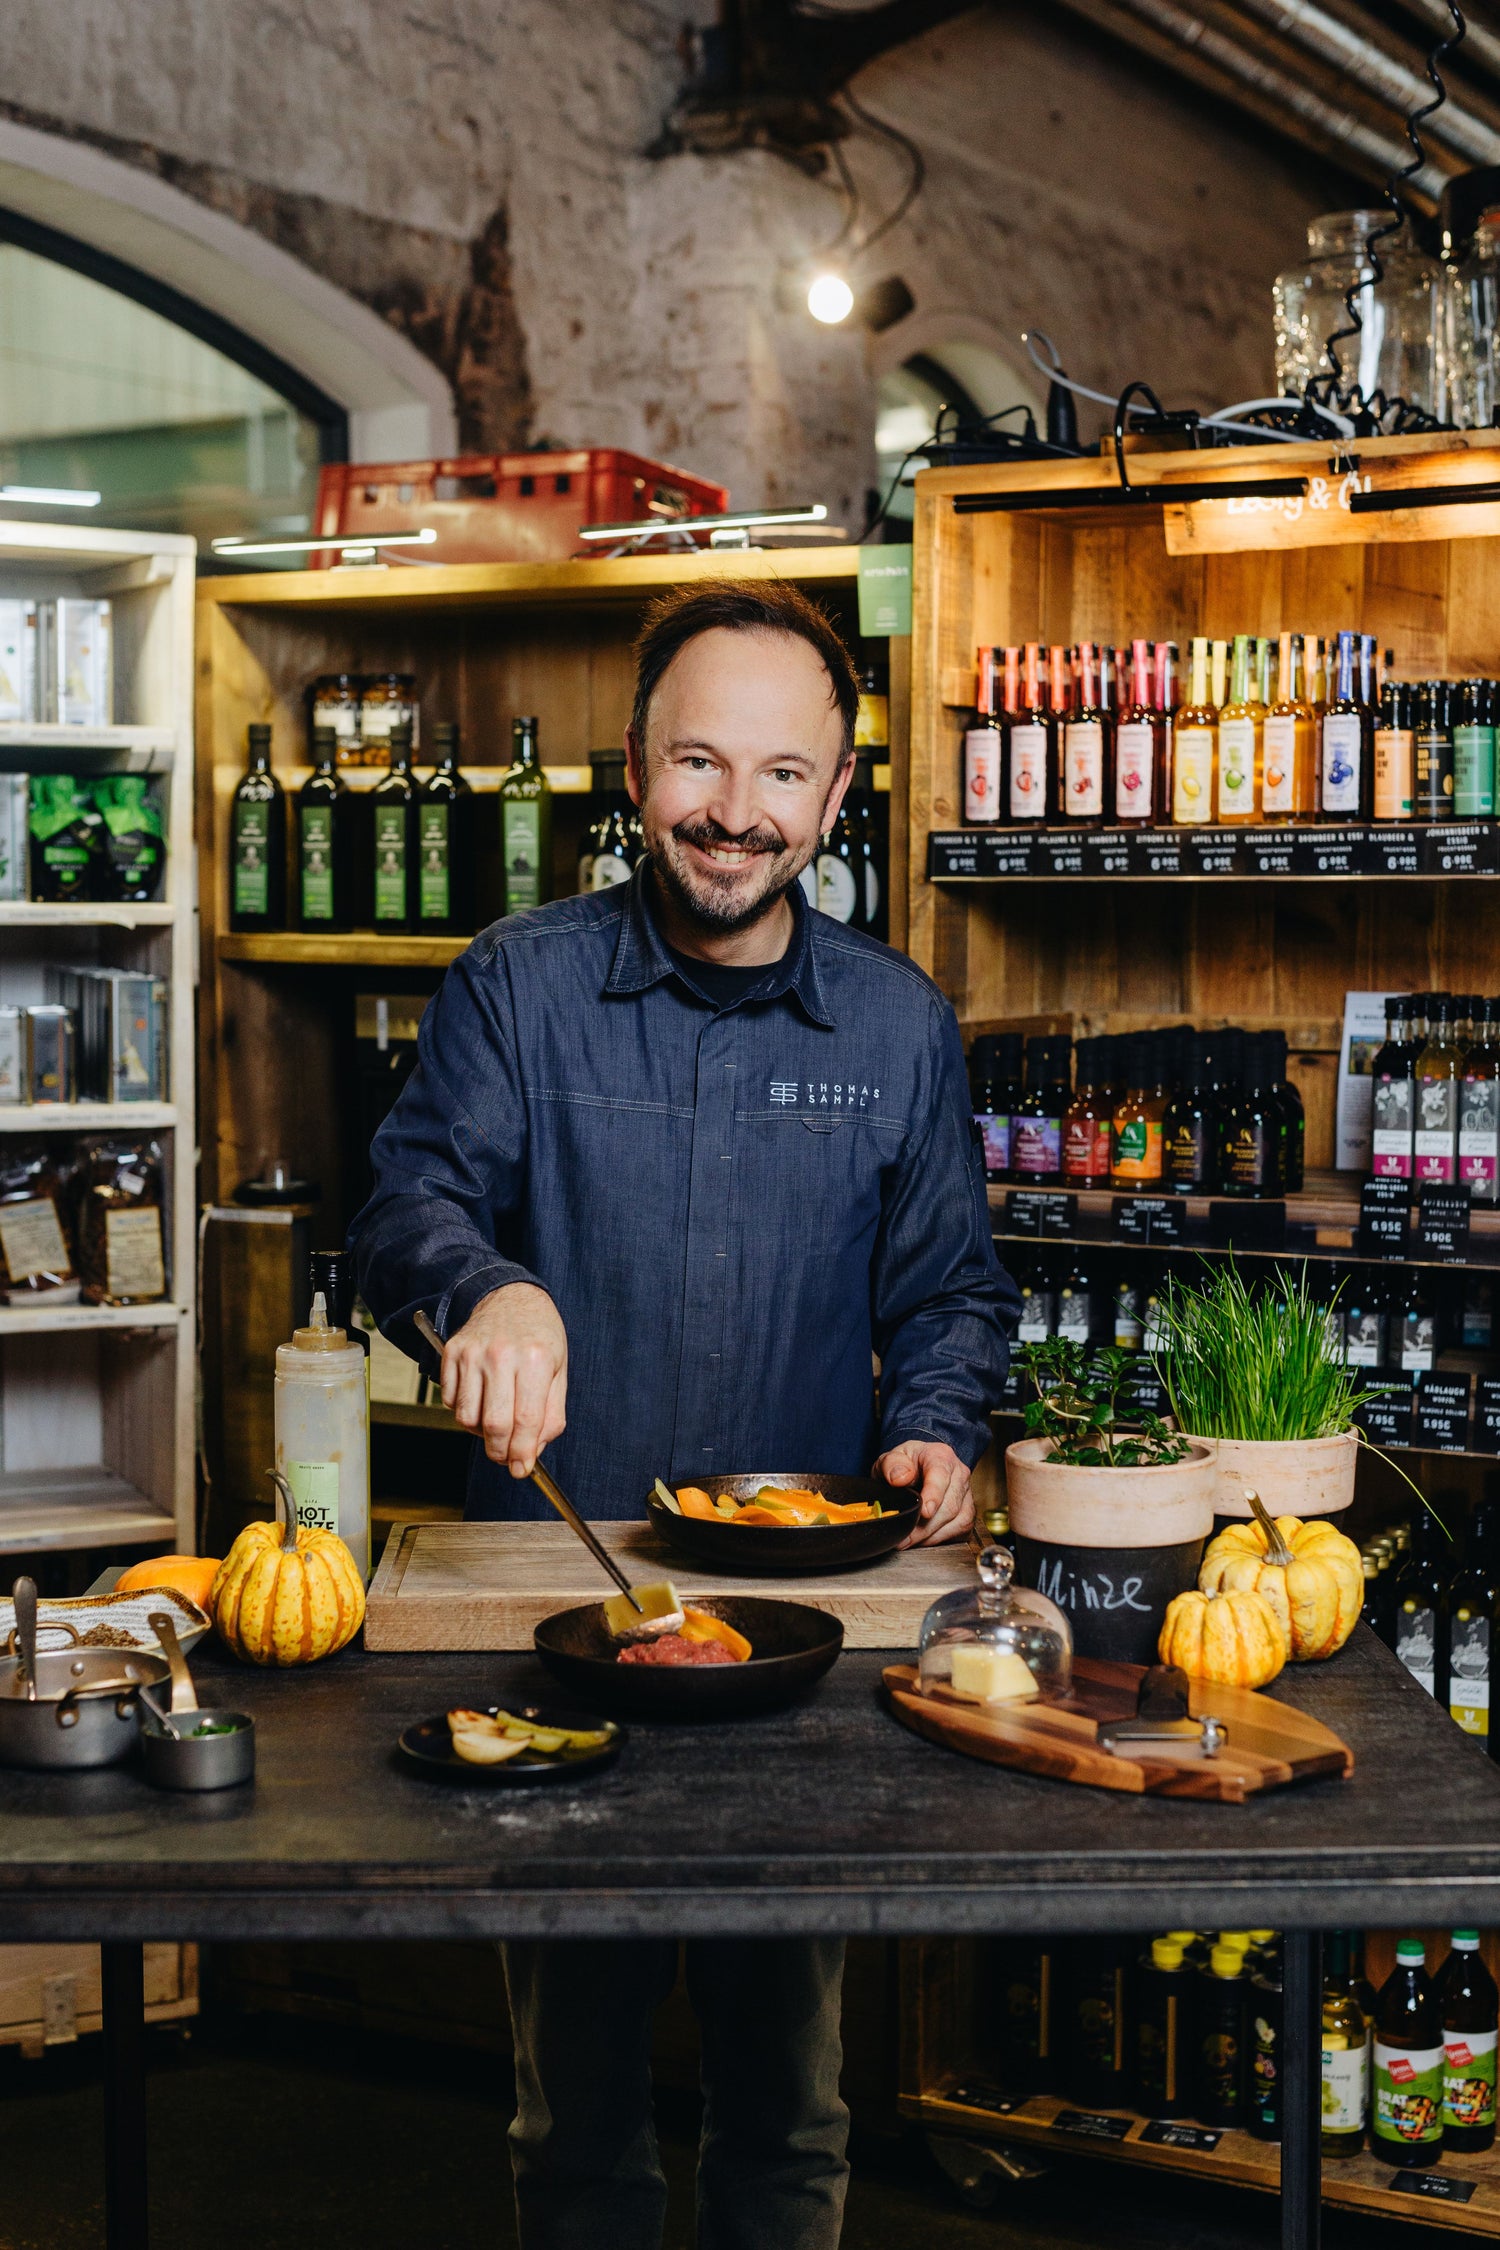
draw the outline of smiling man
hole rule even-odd
[[[452,969],[422,1022],[419,1066],[373,1146],[377,1190],[352,1230],[361,1288],[386,1333],[419,1357],[412,1316],[423,1308],[443,1335],[442,1393],[479,1445],[468,1488],[471,1517],[550,1515],[528,1477],[539,1453],[587,1517],[641,1518],[650,1484],[752,1468],[867,1472],[921,1494],[916,1540],[959,1538],[973,1521],[969,1476],[999,1401],[1018,1297],[996,1264],[955,1016],[930,981],[901,955],[812,911],[796,880],[833,823],[852,774],[857,681],[837,630],[796,588],[772,582],[686,588],[656,605],[641,632],[627,757],[648,853],[631,884],[507,918],[484,933]],[[512,2142],[523,2250],[656,2250],[665,2201],[650,2125],[648,2015],[675,1975],[674,1946],[522,1946],[505,1949],[517,2049],[518,2107]],[[845,2117],[838,2095],[839,1943],[690,1944],[687,1981],[703,2028],[706,2105],[700,2188],[704,2250],[832,2250],[840,2227]]]

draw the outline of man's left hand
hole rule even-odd
[[[949,1445],[916,1440],[901,1443],[877,1459],[873,1473],[894,1487],[920,1487],[921,1521],[902,1544],[939,1543],[964,1537],[973,1525],[974,1511],[969,1470]]]

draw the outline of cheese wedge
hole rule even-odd
[[[954,1693],[985,1703],[1036,1698],[1039,1692],[1037,1680],[1023,1658],[1016,1651],[1002,1650],[975,1643],[955,1645],[952,1652],[951,1686]]]

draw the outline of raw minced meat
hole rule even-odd
[[[628,1645],[620,1651],[618,1662],[662,1666],[693,1666],[732,1664],[736,1658],[717,1641],[689,1639],[678,1633],[669,1633],[655,1639]]]

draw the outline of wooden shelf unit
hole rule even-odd
[[[169,983],[167,1099],[161,1102],[0,1107],[0,1147],[101,1133],[150,1135],[164,1148],[169,1299],[137,1308],[26,1303],[0,1307],[0,1555],[157,1544],[190,1550],[194,1543],[196,1150],[194,1064],[196,933],[193,734],[193,539],[176,535],[0,523],[0,593],[99,596],[112,601],[116,725],[78,728],[9,723],[0,729],[0,769],[157,774],[166,814],[168,854],[161,901],[145,904],[0,903],[0,950],[7,996],[40,1000],[47,964],[115,966],[150,971]]]

